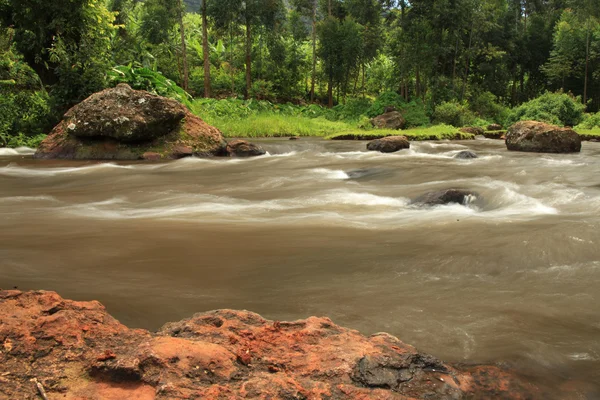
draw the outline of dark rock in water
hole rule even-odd
[[[479,197],[477,193],[472,191],[459,189],[446,189],[427,193],[415,199],[412,203],[415,204],[432,206],[437,205],[442,205],[454,203],[464,205],[471,203],[475,199]]]
[[[293,136],[288,138],[290,139],[288,140],[300,140],[300,137],[298,136]]]
[[[502,130],[502,126],[498,124],[489,124],[487,128],[488,131],[497,131]]]
[[[396,111],[390,111],[376,117],[371,120],[372,125],[377,128],[384,129],[399,130],[404,128],[406,121],[400,112]]]
[[[236,157],[245,157],[260,156],[266,154],[266,151],[259,146],[248,142],[244,140],[235,140],[228,143],[226,148],[226,152],[229,156]]]
[[[515,151],[545,153],[572,153],[581,151],[581,138],[576,132],[569,128],[564,128],[536,121],[521,121],[510,127],[506,136],[506,145],[508,150]]]
[[[483,135],[485,131],[484,130],[483,128],[479,127],[464,127],[458,130],[461,132],[476,135]]]
[[[221,154],[225,145],[221,132],[216,128],[209,125],[193,114],[183,105],[174,100],[154,95],[145,91],[132,90],[127,84],[120,84],[116,88],[108,89],[92,95],[65,113],[63,119],[42,143],[35,154],[35,158],[50,159],[54,158],[63,159],[129,160],[167,158],[177,158],[194,155],[205,156]]]
[[[367,149],[370,151],[378,151],[383,153],[387,153],[396,152],[400,150],[410,148],[410,144],[408,140],[405,136],[390,136],[385,138],[377,139],[372,141],[367,144]]]
[[[380,168],[361,168],[363,169],[358,169],[347,171],[346,173],[350,179],[357,179],[366,178],[381,174],[385,171],[387,171],[387,170]]]
[[[474,159],[478,158],[477,154],[473,153],[475,152],[467,151],[461,151],[455,155],[454,158],[457,159]]]

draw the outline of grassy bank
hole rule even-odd
[[[577,133],[581,136],[582,140],[588,140],[588,141],[593,139],[598,140],[600,140],[600,127],[596,127],[598,128],[590,129],[576,129]]]
[[[406,137],[412,141],[435,140],[469,140],[474,139],[474,135],[461,132],[455,127],[447,125],[437,125],[432,127],[414,128],[400,131],[394,130],[363,130],[357,129],[345,131],[326,136],[326,139],[335,140],[369,140],[391,136],[401,135]]]
[[[355,128],[350,124],[339,121],[330,121],[322,117],[316,118],[309,118],[301,116],[296,116],[273,114],[266,114],[253,115],[245,118],[213,117],[209,117],[205,118],[206,122],[220,129],[223,133],[225,137],[246,137],[250,138],[265,137],[315,136],[320,137],[329,135],[333,133],[340,132]]]

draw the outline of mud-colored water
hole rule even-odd
[[[289,320],[320,314],[367,334],[384,330],[449,362],[507,363],[538,379],[576,379],[575,386],[597,399],[600,363],[600,144],[585,143],[581,155],[554,155],[508,153],[501,141],[441,142],[412,143],[412,149],[393,154],[366,153],[364,142],[286,141],[282,139],[261,142],[270,155],[253,159],[213,160],[189,159],[159,164],[128,164],[36,161],[23,149],[12,151],[0,148],[0,288],[57,290],[65,298],[100,300],[117,319],[130,326],[152,329],[197,312],[221,308],[250,309],[270,319]],[[474,190],[481,195],[471,206],[451,205],[426,208],[412,206],[409,200],[432,190],[454,187]],[[478,152],[480,159],[464,161],[451,158],[464,148]]]

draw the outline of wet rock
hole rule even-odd
[[[371,120],[372,125],[377,128],[384,129],[399,130],[404,128],[406,121],[400,112],[396,111],[386,111],[385,113],[376,117]]]
[[[269,321],[254,313],[246,311],[222,310],[197,314],[190,318],[166,325],[157,333],[127,328],[109,315],[100,303],[65,300],[53,292],[0,291],[0,399],[37,398],[37,389],[29,380],[34,377],[43,385],[49,398],[84,399],[182,399],[187,398],[220,399],[255,398],[288,399],[475,399],[500,398],[504,399],[549,398],[546,392],[510,372],[492,366],[454,367],[423,353],[387,334],[378,334],[366,337],[356,331],[337,326],[330,319],[313,317],[293,322]],[[569,399],[567,391],[560,398]]]
[[[371,177],[377,175],[384,173],[385,170],[381,168],[363,168],[359,169],[356,169],[347,171],[346,174],[348,175],[349,179],[358,179]]]
[[[483,136],[488,139],[492,139],[505,140],[506,138],[506,131],[504,130],[500,130],[496,131],[487,131],[483,133]]]
[[[479,127],[464,127],[458,130],[461,132],[476,135],[483,135],[485,131],[483,128]]]
[[[491,124],[487,126],[487,130],[490,131],[498,131],[502,130],[502,126],[498,124]]]
[[[466,151],[461,151],[454,156],[455,159],[474,159],[478,158],[477,154],[473,153],[475,152],[468,151],[464,150]]]
[[[300,140],[300,137],[298,136],[293,136],[288,139],[294,141],[296,140]]]
[[[508,150],[526,152],[549,153],[572,153],[581,151],[581,138],[576,132],[569,128],[563,128],[540,122],[534,121],[521,121],[510,127],[506,136],[506,145]]]
[[[236,157],[245,157],[260,156],[266,154],[266,151],[259,146],[248,142],[244,140],[235,140],[228,143],[226,148],[226,152],[229,156]]]
[[[151,158],[156,159],[156,153],[162,158],[177,158],[194,155],[204,156],[220,154],[224,145],[224,141],[221,132],[194,115],[183,105],[171,99],[132,89],[127,84],[121,84],[114,88],[108,89],[92,95],[66,112],[62,120],[42,143],[33,157],[40,158],[118,160],[128,160],[147,159],[144,154],[154,154]],[[179,151],[185,147],[185,152]]]
[[[373,140],[367,144],[367,150],[372,151],[378,151],[384,153],[389,153],[396,152],[400,150],[410,148],[410,144],[406,136],[389,136],[379,139]]]
[[[432,206],[437,205],[442,205],[454,203],[464,205],[466,205],[472,202],[476,199],[480,197],[476,192],[462,189],[444,189],[446,190],[433,191],[425,194],[415,199],[412,204]]]

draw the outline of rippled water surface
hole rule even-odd
[[[221,308],[250,309],[270,319],[288,320],[326,314],[337,323],[368,333],[386,331],[447,361],[473,363],[506,363],[537,379],[558,380],[569,378],[591,398],[597,398],[600,370],[600,144],[585,143],[581,154],[559,155],[508,153],[501,141],[441,142],[412,143],[412,149],[393,154],[366,153],[364,142],[287,141],[282,139],[261,142],[270,155],[252,159],[190,159],[158,164],[130,164],[31,160],[26,149],[0,149],[0,288],[57,290],[65,298],[101,300],[112,314],[128,326],[156,329],[166,322],[188,317],[195,312]],[[453,205],[424,208],[411,205],[410,200],[429,191],[448,188],[474,189],[480,197],[470,206]],[[465,148],[478,152],[480,159],[464,161],[451,158]]]

